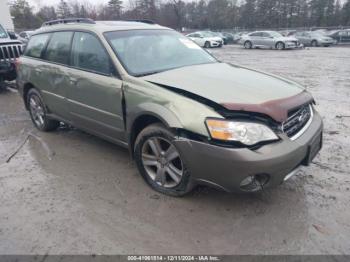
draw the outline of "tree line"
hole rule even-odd
[[[350,0],[343,1],[339,0],[199,0],[195,1],[173,0],[128,0],[128,2],[119,0],[111,0],[106,4],[98,4],[94,5],[76,0],[70,1],[61,0],[58,5],[54,6],[45,5],[35,9],[25,0],[11,0],[10,5],[11,14],[14,18],[15,29],[32,29],[40,27],[43,22],[60,18],[79,17],[90,18],[94,20],[117,20],[140,19],[150,19],[162,25],[177,29],[187,28],[196,29],[210,29],[214,30],[239,28],[243,29],[266,28],[324,27],[339,26],[350,26]]]

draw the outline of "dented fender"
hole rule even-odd
[[[136,78],[131,78],[124,82],[124,94],[125,98],[127,130],[131,129],[134,122],[137,118],[143,115],[150,115],[156,117],[161,120],[164,124],[170,128],[180,128],[208,137],[209,135],[205,125],[205,118],[210,117],[223,118],[223,116],[218,113],[211,107],[202,103],[177,93],[154,84],[141,81]]]

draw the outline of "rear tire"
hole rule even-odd
[[[148,126],[140,132],[135,142],[134,155],[138,170],[148,185],[157,192],[172,196],[182,196],[190,192],[193,188],[190,183],[190,173],[186,166],[180,153],[174,144],[175,136],[159,122]]]
[[[32,88],[28,92],[26,100],[32,121],[36,128],[42,131],[46,132],[55,130],[59,127],[60,123],[59,121],[53,120],[48,118],[47,113],[47,109],[40,94],[36,89]]]
[[[244,44],[244,48],[247,49],[252,49],[252,43],[250,41],[246,41]]]

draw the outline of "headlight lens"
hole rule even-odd
[[[225,141],[235,141],[240,142],[246,145],[253,145],[259,142],[266,141],[278,140],[277,136],[270,128],[263,124],[250,122],[238,121],[233,121],[217,119],[207,119],[206,124],[212,138]]]

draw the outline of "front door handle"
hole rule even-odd
[[[78,81],[78,79],[71,77],[70,78],[70,82],[72,85],[76,85]]]

